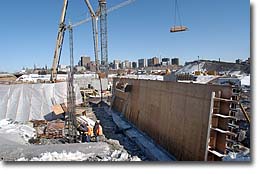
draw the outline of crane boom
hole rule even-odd
[[[92,17],[95,17],[96,15],[89,1],[90,0],[85,0],[86,3]]]
[[[109,13],[123,7],[128,5],[136,1],[137,0],[128,0],[126,1],[121,3],[108,9],[107,12],[108,13]],[[83,20],[71,25],[72,28],[73,26],[73,28],[88,22],[92,20],[92,17],[88,17],[90,18],[87,18]],[[96,16],[100,16],[100,10],[98,10],[98,13],[97,11]]]
[[[59,65],[61,50],[62,50],[62,46],[64,38],[65,30],[66,30],[65,21],[66,13],[68,5],[68,0],[64,0],[62,11],[62,14],[61,14],[59,26],[57,39],[56,41],[56,45],[54,55],[52,67],[51,72],[51,77],[50,81],[53,82],[55,82],[57,79],[58,63]]]
[[[65,30],[69,28],[65,24],[66,13],[68,5],[68,0],[64,0],[59,26],[57,39],[56,40],[56,44],[55,48],[54,55],[51,72],[51,82],[55,82],[57,79],[58,66],[59,64],[61,54],[65,31]],[[101,17],[101,9],[99,5],[97,12],[95,13],[89,1],[90,0],[85,0],[86,3],[89,9],[91,16],[91,17],[85,19],[74,24],[70,24],[69,27],[74,28],[91,20],[92,20],[92,24],[94,40],[95,53],[97,69],[97,73],[99,71],[98,62],[98,27],[97,22],[100,15]],[[126,1],[121,3],[107,10],[107,13],[111,12],[127,5],[137,0],[128,0]],[[102,39],[107,37],[104,33],[106,34],[106,30],[103,31],[103,35]],[[107,61],[107,56],[103,56]],[[103,24],[104,27],[107,24]]]
[[[99,67],[98,52],[98,27],[97,20],[98,22],[98,17],[94,11],[89,1],[90,0],[85,0],[86,3],[90,13],[91,14],[92,22],[93,37],[94,43],[94,52],[95,56],[96,70],[97,74],[99,71]]]
[[[137,0],[128,0],[126,1],[125,1],[115,6],[114,6],[106,11],[108,12],[108,13],[123,7],[128,5],[136,1]]]

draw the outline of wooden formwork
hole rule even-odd
[[[232,94],[231,88],[227,86],[211,85],[192,84],[145,80],[123,79],[116,78],[114,80],[114,87],[117,81],[122,81],[131,85],[133,85],[131,91],[126,93],[115,89],[113,90],[114,94],[112,108],[124,114],[126,118],[151,137],[159,144],[175,156],[178,160],[197,161],[207,160],[209,136],[209,128],[212,111],[211,112],[212,98],[212,92],[221,93],[223,98],[229,99]],[[220,125],[225,125],[225,122],[220,120]],[[222,107],[223,113],[226,107]]]

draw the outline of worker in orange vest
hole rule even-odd
[[[100,141],[100,137],[103,136],[103,132],[102,127],[100,124],[100,120],[98,120],[95,122],[94,129],[94,134],[96,142]]]
[[[87,122],[87,130],[88,128],[87,134],[89,142],[88,140],[89,143],[91,139],[91,138],[93,135],[93,129],[90,125],[89,126]]]

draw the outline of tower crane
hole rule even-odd
[[[66,28],[65,21],[67,8],[68,6],[68,0],[64,0],[62,11],[62,13],[60,19],[59,27],[58,31],[58,35],[56,41],[56,46],[55,48],[53,61],[51,71],[51,77],[50,81],[52,82],[56,82],[58,69],[62,47],[63,42],[64,38],[64,36]]]
[[[99,72],[99,68],[98,64],[99,66],[98,51],[98,24],[99,10],[95,13],[89,1],[90,0],[85,0],[86,3],[90,13],[91,14],[92,22],[93,37],[94,43],[94,52],[95,56],[96,70],[97,74]],[[100,10],[100,7],[99,8]]]
[[[95,60],[96,64],[96,71],[99,72],[98,46],[98,20],[99,16],[101,19],[100,23],[101,27],[101,57],[102,59],[101,64],[103,65],[103,69],[107,69],[108,64],[107,41],[107,18],[106,20],[107,13],[111,12],[132,3],[137,0],[128,0],[121,3],[107,10],[106,7],[106,0],[99,0],[99,6],[97,12],[95,13],[89,1],[90,0],[85,0],[91,14],[91,17],[78,22],[74,24],[71,24],[67,26],[65,24],[66,13],[68,5],[68,0],[64,0],[59,26],[57,39],[56,40],[56,44],[55,48],[53,61],[51,71],[51,82],[56,82],[57,78],[58,67],[60,59],[61,52],[62,50],[62,46],[64,38],[65,30],[71,27],[71,29],[75,27],[79,26],[92,20],[92,24],[94,43]]]

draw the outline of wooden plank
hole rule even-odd
[[[220,133],[224,134],[233,135],[231,136],[236,136],[237,134],[232,132],[223,130],[218,128],[212,128],[210,129]]]
[[[61,105],[59,103],[58,105],[54,105],[53,104],[52,109],[56,116],[57,115],[65,113],[64,112],[64,111]]]
[[[230,116],[219,114],[213,114],[214,117],[220,117],[226,119],[235,119],[236,121],[236,117],[232,116]]]
[[[186,31],[189,29],[187,27],[183,26],[175,26],[171,28],[170,31],[171,32],[179,32]]]
[[[207,132],[207,136],[205,144],[208,144],[208,140],[210,139],[210,128],[212,120],[212,117],[214,109],[213,110],[214,106],[214,102],[215,92],[212,92],[211,99],[210,111],[209,116]],[[206,146],[205,152],[204,161],[207,161],[208,157],[208,147]]]
[[[211,150],[209,149],[208,151],[213,154],[221,158],[225,157],[226,155],[222,153],[215,150]]]
[[[219,98],[215,97],[214,100],[217,101],[223,102],[236,103],[237,105],[238,102],[239,101],[227,99],[223,98]]]
[[[244,116],[248,122],[249,123],[250,123],[250,119],[249,116],[245,110],[241,103],[239,105],[244,115]]]

